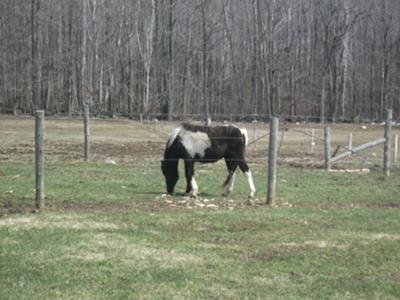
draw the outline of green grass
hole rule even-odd
[[[188,200],[183,195],[185,184],[182,176],[177,189],[177,196],[167,200],[161,196],[165,189],[158,163],[135,165],[106,165],[62,162],[46,165],[46,200],[47,210],[39,214],[30,213],[34,192],[33,164],[1,163],[0,168],[0,207],[20,213],[0,217],[0,299],[227,299],[297,299],[301,298],[328,299],[400,299],[400,175],[395,173],[388,179],[384,179],[379,170],[366,175],[354,174],[330,174],[320,170],[297,169],[280,166],[278,177],[278,198],[273,208],[260,205],[264,200],[266,179],[264,167],[253,167],[258,198],[256,206],[246,205],[248,190],[245,177],[238,174],[234,194],[229,198],[223,198],[221,184],[227,174],[222,164],[197,167],[197,179],[201,194],[198,200]],[[214,208],[206,208],[210,202]]]

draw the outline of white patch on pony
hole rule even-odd
[[[170,138],[169,138],[167,147],[170,147],[173,143],[181,131],[182,131],[183,127],[181,126],[174,128],[171,133]]]
[[[192,177],[191,182],[192,189],[191,194],[192,196],[196,197],[198,192],[198,186],[196,181],[194,177]]]
[[[227,186],[227,193],[228,195],[233,191],[235,178],[236,174],[237,173],[233,173],[232,176],[231,176]]]
[[[254,197],[256,191],[253,180],[252,176],[251,171],[248,171],[244,173],[247,178],[250,190],[249,197]]]
[[[197,155],[201,157],[201,158],[204,157],[206,149],[210,148],[211,146],[211,142],[207,134],[199,131],[195,132],[184,130],[182,130],[179,134],[180,138],[182,139],[182,143],[185,148],[191,157],[193,158]]]

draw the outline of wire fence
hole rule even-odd
[[[97,164],[125,164],[135,166],[140,166],[144,169],[152,170],[162,178],[160,167],[167,141],[171,131],[178,123],[161,121],[139,123],[134,120],[102,120],[91,118],[90,127],[91,161],[96,164],[91,167],[96,168]],[[324,168],[324,149],[325,145],[324,126],[317,124],[299,124],[287,122],[281,122],[278,135],[277,160],[278,164],[287,168],[320,169]],[[361,124],[354,124],[340,125],[332,124],[332,141],[333,157],[345,151],[350,151],[351,155],[333,166],[334,170],[362,170],[367,168],[381,172],[383,167],[384,150],[382,144],[358,153],[353,151],[354,147],[372,140],[384,137],[383,126],[365,126]],[[68,119],[46,118],[45,151],[46,161],[52,163],[83,161],[85,156],[83,145],[83,124],[80,119],[72,120]],[[253,168],[260,170],[256,176],[261,176],[264,183],[267,179],[268,155],[270,132],[268,124],[261,122],[250,122],[248,123],[236,123],[236,125],[247,129],[249,140],[247,147],[245,161]],[[26,119],[27,124],[19,123],[21,127],[18,131],[20,135],[0,146],[0,161],[32,161],[34,156],[32,132],[26,128],[31,128],[33,119]],[[213,172],[217,169],[225,168],[223,161],[216,164],[200,165],[195,170]],[[392,146],[392,172],[400,172],[400,164],[394,151],[399,147]],[[226,136],[210,138],[218,142],[233,138]],[[400,134],[400,128],[394,123],[393,136]],[[238,162],[242,159],[231,159],[227,161]],[[210,162],[201,160],[195,159],[200,162]],[[350,133],[352,137],[349,142]]]
[[[144,158],[159,162],[162,158],[164,148],[173,127],[180,123],[172,122],[167,122],[138,124],[131,120],[115,121],[111,123],[107,120],[97,120],[91,119],[93,128],[91,133],[92,155],[93,160],[99,162],[103,159],[116,156],[124,162],[140,160]],[[301,125],[291,124],[281,124],[279,136],[279,154],[285,157],[292,156],[293,159],[305,157],[314,158],[319,161],[323,153],[324,142],[323,131],[324,126],[316,124],[305,124]],[[55,124],[64,122],[65,126],[57,132],[52,133],[50,127],[47,131],[46,139],[49,143],[46,151],[48,155],[67,160],[79,159],[82,155],[83,127],[77,127],[81,121],[77,119],[72,128],[68,128],[72,121],[55,119],[46,117],[46,121]],[[353,151],[348,146],[348,136],[352,131],[354,146],[383,136],[383,127],[373,127],[369,130],[359,126],[345,126],[333,131],[332,149],[340,151]],[[248,160],[256,163],[258,159],[265,161],[267,155],[269,132],[268,124],[260,123],[249,123],[245,124],[237,124],[237,126],[247,128],[249,140],[247,147]],[[2,154],[5,160],[7,155],[12,156],[20,154],[22,160],[25,154],[30,154],[33,150],[28,143],[20,142],[24,139],[18,139],[15,144],[7,148],[3,147]],[[233,138],[231,137],[214,137],[213,140],[221,141]],[[399,134],[400,128],[394,127],[394,135]],[[352,156],[350,160],[358,157],[362,154]],[[314,151],[310,151],[313,143]],[[374,153],[374,149],[372,149],[367,151]],[[241,139],[239,136],[233,139]],[[373,155],[369,155],[371,161]]]

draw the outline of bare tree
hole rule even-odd
[[[39,17],[40,4],[40,0],[32,0],[31,3],[31,52],[32,74],[32,102],[34,109],[42,108],[40,88],[41,73],[40,64],[40,53],[39,42],[40,28],[38,19]],[[14,107],[15,112],[16,107]]]
[[[134,115],[140,113],[158,113],[172,120],[176,114],[201,114],[207,119],[222,114],[241,114],[266,115],[277,113],[295,118],[305,115],[319,121],[354,118],[381,118],[386,108],[393,107],[395,119],[399,114],[400,68],[397,63],[400,53],[400,2],[396,0],[228,0],[213,1],[165,0],[139,1],[76,0],[66,1],[30,0],[28,7],[23,0],[3,0],[0,4],[0,96],[1,110],[5,112],[32,112],[37,108],[44,108],[50,113],[74,113],[81,110],[84,102],[90,101],[93,111]],[[23,45],[28,37],[30,48]]]
[[[140,2],[139,3],[138,15],[137,19],[144,23],[139,26],[138,22],[136,25],[136,35],[138,43],[138,47],[142,58],[146,74],[146,83],[145,94],[143,100],[143,113],[147,114],[149,109],[150,87],[150,76],[152,64],[153,52],[153,38],[155,21],[156,9],[156,0],[151,0],[151,17],[147,25],[145,18],[143,18],[143,12]],[[144,34],[143,38],[140,34]],[[142,17],[139,16],[142,14]]]

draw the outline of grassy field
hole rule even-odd
[[[167,133],[173,124],[153,124],[141,125],[126,121],[92,121],[93,163],[82,163],[81,121],[55,120],[46,122],[46,211],[33,213],[34,181],[32,119],[0,119],[0,299],[279,299],[400,299],[400,171],[395,167],[390,178],[383,178],[381,169],[375,165],[382,149],[373,149],[376,159],[369,174],[327,173],[319,168],[293,167],[282,159],[278,174],[278,199],[273,207],[265,207],[265,141],[260,142],[256,151],[248,150],[257,189],[257,199],[249,206],[247,199],[248,188],[244,177],[239,174],[232,197],[223,198],[221,185],[227,173],[222,163],[197,167],[197,179],[201,193],[199,199],[190,199],[183,196],[184,182],[180,180],[175,197],[164,198],[165,189],[159,162]],[[307,154],[308,140],[290,130],[281,149],[281,157],[316,160],[321,158],[320,147],[314,155]],[[334,137],[336,143],[345,143],[347,132],[352,131],[357,144],[381,134],[381,129],[377,128],[363,132],[354,127],[337,126]],[[106,158],[113,158],[118,165],[103,164]],[[345,166],[359,166],[355,158]],[[297,129],[305,131],[311,129],[308,125]],[[320,135],[323,129],[316,127]]]

